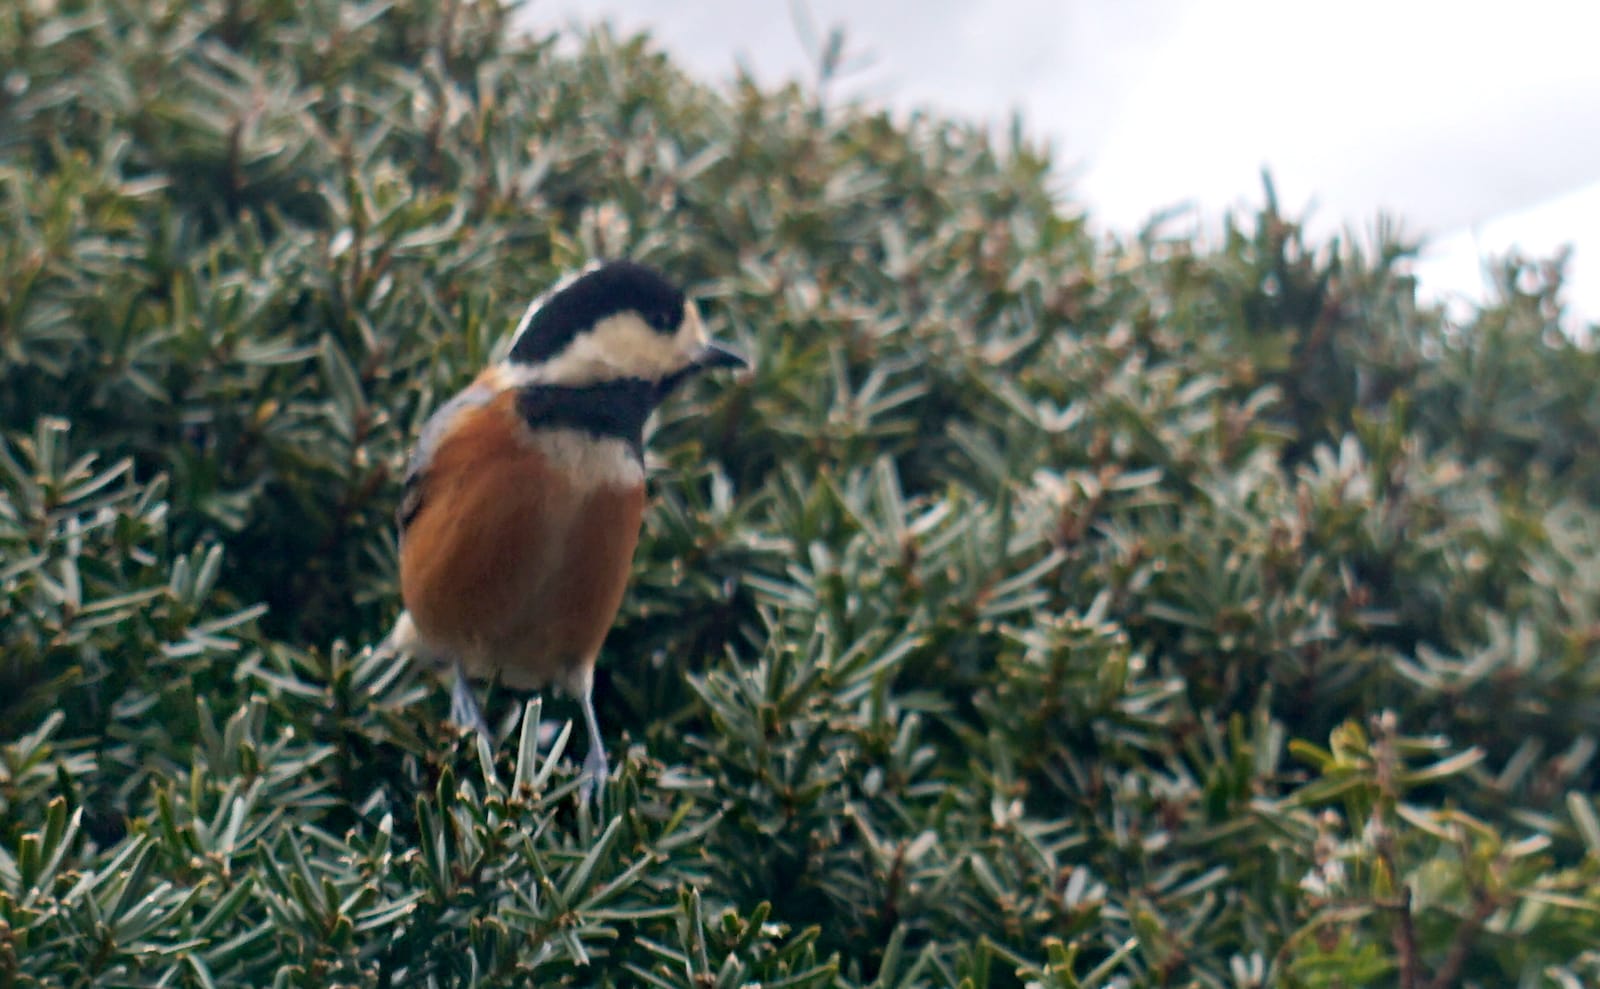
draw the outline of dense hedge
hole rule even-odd
[[[801,89],[709,88],[684,77],[643,39],[513,37],[506,8],[467,0],[17,0],[0,13],[0,985],[1307,986],[1580,986],[1600,981],[1600,458],[1600,355],[1559,333],[1559,269],[1507,262],[1499,297],[1461,326],[1416,302],[1405,238],[1382,226],[1360,244],[1311,244],[1272,201],[1208,246],[1164,234],[1107,238],[1060,196],[1044,155],[956,122],[823,104]],[[707,381],[658,416],[649,513],[631,592],[605,653],[597,698],[619,775],[598,814],[576,802],[573,760],[536,751],[525,699],[501,695],[490,709],[506,736],[491,765],[442,724],[446,693],[427,676],[371,653],[397,608],[393,510],[403,458],[423,418],[493,353],[529,296],[588,258],[628,254],[689,282],[718,332],[760,357],[748,379]]]

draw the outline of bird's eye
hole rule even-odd
[[[647,316],[647,321],[652,328],[660,332],[666,332],[672,330],[676,324],[676,315],[668,310],[658,310]]]

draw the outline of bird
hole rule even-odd
[[[426,420],[409,461],[398,509],[402,611],[384,645],[454,671],[450,720],[494,743],[470,681],[484,680],[531,691],[554,685],[579,702],[588,735],[579,799],[602,793],[610,769],[593,701],[595,661],[623,600],[645,508],[644,426],[653,409],[701,371],[749,368],[745,356],[711,339],[695,302],[659,270],[630,259],[594,263],[531,302],[514,330],[505,358],[492,363]]]

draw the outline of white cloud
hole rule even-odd
[[[1600,181],[1542,203],[1495,218],[1476,227],[1444,237],[1431,244],[1416,272],[1427,295],[1458,308],[1492,294],[1484,275],[1486,261],[1516,252],[1530,258],[1550,258],[1565,248],[1581,243],[1585,249],[1574,252],[1567,266],[1564,298],[1568,300],[1567,328],[1575,333],[1584,329],[1582,325],[1600,318],[1600,243],[1594,234],[1600,233]]]
[[[1270,0],[1213,0],[1183,5],[1184,17],[1125,104],[1122,124],[1090,157],[1083,192],[1111,222],[1133,222],[1153,206],[1186,198],[1217,205],[1254,192],[1259,167],[1269,163],[1289,201],[1313,197],[1342,221],[1365,219],[1381,209],[1405,216],[1413,224],[1436,230],[1458,228],[1551,197],[1600,174],[1600,109],[1600,60],[1591,56],[1591,40],[1600,35],[1600,6],[1532,0],[1510,16],[1504,5],[1467,2],[1347,0],[1338,4],[1281,3]]]
[[[1587,274],[1600,257],[1600,224],[1569,201],[1573,190],[1600,181],[1599,4],[1557,0],[1524,0],[1514,7],[1484,0],[1342,0],[1338,4],[1267,0],[993,0],[979,4],[944,0],[801,0],[821,32],[842,22],[853,51],[873,55],[872,68],[843,79],[842,93],[1003,121],[1020,107],[1033,134],[1051,139],[1073,192],[1102,224],[1128,229],[1175,203],[1191,203],[1211,219],[1230,206],[1260,204],[1260,168],[1270,166],[1283,204],[1293,212],[1311,205],[1313,232],[1367,228],[1381,211],[1400,218],[1406,229],[1438,238],[1437,259],[1422,267],[1426,287],[1443,296],[1481,294],[1474,249],[1500,254],[1514,245],[1539,256],[1566,242],[1577,245],[1571,299],[1583,318],[1600,318],[1600,279]],[[790,0],[709,0],[668,6],[652,0],[562,0],[526,8],[525,18],[550,24],[609,17],[628,30],[648,28],[691,69],[712,80],[728,77],[738,57],[766,82],[810,77],[812,70],[796,31]]]

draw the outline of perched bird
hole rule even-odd
[[[455,670],[451,719],[490,737],[468,677],[528,690],[554,683],[580,702],[589,738],[583,792],[604,785],[609,767],[592,700],[595,661],[623,597],[645,507],[643,429],[648,416],[674,389],[704,369],[747,367],[744,357],[710,340],[695,304],[660,273],[636,262],[614,261],[592,267],[533,302],[516,329],[507,359],[490,366],[428,419],[413,453],[398,513],[404,610],[388,640],[391,645]]]

